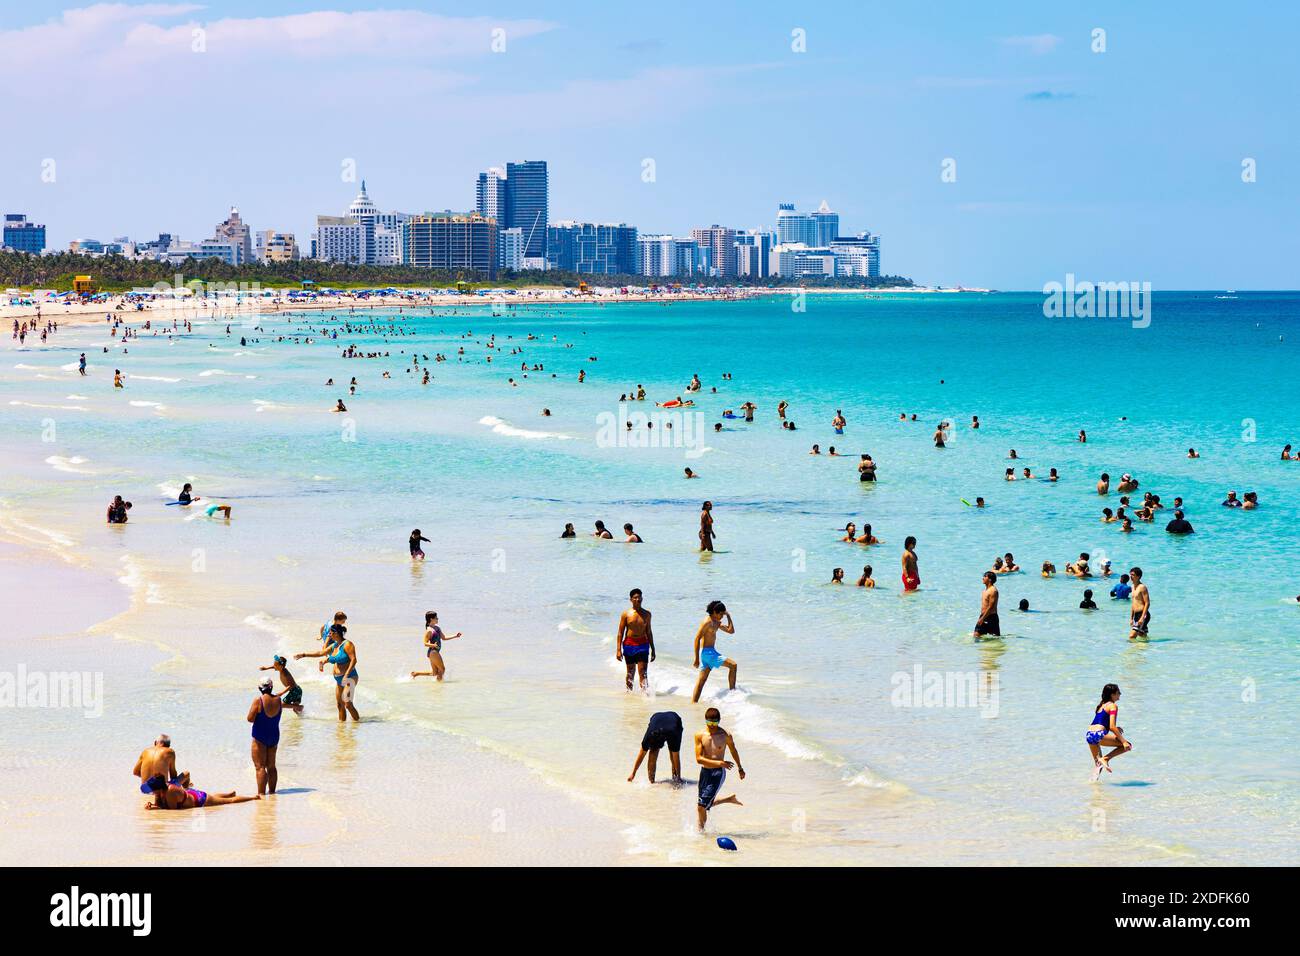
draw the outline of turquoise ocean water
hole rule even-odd
[[[438,731],[456,734],[518,762],[606,816],[633,858],[692,861],[708,852],[689,830],[693,793],[625,783],[648,714],[674,708],[697,731],[705,704],[719,705],[751,773],[737,788],[747,806],[719,809],[713,824],[738,838],[749,862],[1295,863],[1299,814],[1297,650],[1300,627],[1300,463],[1279,461],[1281,445],[1300,442],[1300,296],[1292,294],[1157,294],[1148,329],[1121,319],[1045,319],[1038,294],[811,295],[800,312],[788,297],[713,303],[474,307],[282,314],[201,326],[174,341],[146,334],[123,350],[99,327],[64,329],[46,348],[6,349],[0,376],[0,443],[10,461],[0,485],[5,510],[93,566],[124,575],[143,597],[125,635],[184,649],[184,661],[120,676],[140,706],[106,715],[103,745],[137,743],[186,694],[238,710],[253,669],[275,651],[308,650],[312,630],[337,607],[347,608],[361,659],[361,709],[401,723],[405,748]],[[1168,504],[1179,494],[1198,534],[1179,540],[1162,532],[1168,514],[1126,536],[1101,521],[1096,479],[1131,472]],[[1044,559],[1063,567],[1082,551],[1145,570],[1154,601],[1150,641],[1126,641],[1127,603],[1108,600],[1110,582],[1038,577]],[[625,695],[611,640],[630,587],[643,588],[658,644],[651,699]],[[725,600],[738,627],[719,647],[740,663],[736,693],[715,673],[700,705],[691,705],[691,637],[712,599]],[[1121,721],[1136,747],[1096,786],[1083,736],[1103,683],[1122,686]],[[694,372],[705,382],[694,410],[672,420],[682,448],[626,442],[621,419],[684,393]],[[1001,579],[1003,640],[973,642],[983,571],[1008,550],[1027,572]],[[467,637],[448,644],[445,686],[413,684],[424,609]],[[229,526],[162,506],[183,480],[235,509]],[[899,698],[917,676],[997,688],[991,701]],[[900,596],[899,555],[906,535],[918,537],[923,591]],[[696,553],[699,505],[714,501],[718,554]],[[102,510],[114,492],[135,502],[127,528],[105,529]],[[588,538],[598,517],[614,530],[634,522],[643,546]],[[869,549],[838,541],[845,522],[869,523],[883,544]],[[854,582],[866,563],[874,567],[875,591],[828,585],[834,566]],[[424,566],[411,567],[404,545],[413,527],[432,539]],[[1009,466],[1059,470],[1060,482],[1001,480]],[[401,759],[379,723],[355,747]],[[1226,489],[1259,493],[1257,512],[1220,508]],[[410,356],[448,355],[422,387]],[[747,400],[758,406],[755,422],[712,425]],[[879,463],[875,486],[855,480],[861,451]],[[32,733],[54,732],[53,716],[22,714]],[[945,450],[930,441],[940,419],[955,424]],[[308,695],[329,716],[328,686],[317,683]],[[1077,610],[1085,585],[1095,589],[1099,611]],[[345,344],[388,357],[341,359]],[[128,389],[112,391],[112,368],[128,372]],[[74,362],[86,350],[93,374],[79,379]],[[651,400],[619,406],[640,383]],[[798,430],[777,427],[781,399]],[[843,436],[829,425],[837,408],[849,419]],[[581,537],[558,539],[568,520]]]

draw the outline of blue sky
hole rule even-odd
[[[847,230],[881,233],[883,269],[927,283],[1026,289],[1065,277],[1152,282],[1155,288],[1300,288],[1296,221],[1300,206],[1295,39],[1300,16],[1290,5],[1151,2],[921,3],[519,3],[450,4],[396,0],[386,4],[291,0],[67,6],[0,1],[0,61],[5,62],[5,148],[0,151],[0,205],[47,223],[52,246],[80,237],[151,237],[162,230],[203,239],[234,203],[254,228],[293,230],[305,241],[317,213],[342,213],[356,190],[340,173],[350,158],[380,208],[412,211],[471,207],[476,171],[509,160],[549,160],[552,218],[629,222],[645,232],[675,232],[714,222],[746,228],[772,224],[778,201],[810,208],[826,198]],[[1094,27],[1106,30],[1106,53],[1092,52]],[[1241,181],[1245,158],[1255,159],[1257,182]],[[941,180],[944,159],[956,160],[956,182]],[[494,28],[505,30],[505,52],[490,50]],[[806,31],[806,53],[791,50],[795,29]],[[642,181],[646,158],[655,160],[655,182]],[[203,29],[203,51],[193,51],[194,27]]]

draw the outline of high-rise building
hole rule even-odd
[[[831,210],[827,202],[823,200],[818,209],[810,215],[815,225],[813,246],[826,247],[839,235],[839,215]]]
[[[675,253],[676,257],[675,274],[679,276],[688,277],[706,274],[708,270],[706,249],[694,239],[684,238],[677,238],[675,242]]]
[[[476,182],[475,193],[475,207],[478,213],[497,222],[499,231],[498,240],[498,254],[503,258],[500,267],[510,269],[522,268],[507,264],[505,260],[507,249],[507,242],[502,234],[508,229],[508,204],[507,200],[508,182],[504,168],[494,167],[478,174]],[[514,251],[515,241],[512,237],[510,241],[510,251]],[[521,261],[521,257],[515,256]]]
[[[524,237],[524,268],[546,268],[548,260],[549,186],[547,163],[543,161],[527,161],[506,164],[506,216],[504,228],[522,228]]]
[[[498,255],[497,250],[498,228],[496,221],[477,213],[457,214],[448,212],[412,216],[407,223],[407,243],[406,262],[412,266],[452,271],[463,270],[480,273],[496,278]]]
[[[269,230],[256,232],[254,240],[254,253],[259,262],[283,262],[294,261],[300,258],[299,251],[293,234]]]
[[[33,254],[39,254],[44,251],[46,240],[46,227],[41,224],[36,224],[28,221],[25,214],[5,214],[3,226],[3,248]]]
[[[236,207],[232,207],[228,218],[216,226],[212,242],[217,243],[230,243],[236,248],[236,260],[233,264],[237,265],[250,261],[252,257],[252,248],[250,228],[242,220]]]
[[[736,234],[735,243],[737,258],[737,276],[751,279],[768,278],[772,272],[771,258],[773,245],[771,233],[763,230],[751,230]]]
[[[565,271],[602,274],[636,274],[638,247],[636,228],[625,224],[606,224],[578,223],[570,221],[557,224],[548,228],[548,245],[551,255],[551,267]]]
[[[524,240],[522,228],[517,227],[506,229],[498,229],[499,250],[499,266],[503,269],[515,272],[523,270],[524,250]]]
[[[691,238],[707,248],[709,255],[709,268],[711,273],[719,277],[733,277],[737,275],[735,240],[735,230],[714,224],[710,227],[691,229]]]
[[[880,237],[869,232],[863,232],[854,237],[837,237],[831,242],[829,247],[836,257],[836,274],[843,276],[857,276],[880,277]]]
[[[366,230],[362,223],[348,216],[323,216],[317,216],[317,226],[313,238],[314,258],[326,261],[357,264],[365,263],[368,251]]]
[[[817,246],[817,222],[813,215],[796,213],[794,203],[781,203],[778,207],[776,223],[777,241],[780,245],[799,243],[809,246]]]
[[[637,273],[642,275],[656,277],[665,277],[677,275],[676,240],[672,235],[644,235],[638,237]]]

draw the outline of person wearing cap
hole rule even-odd
[[[1121,478],[1118,488],[1119,493],[1131,492],[1137,490],[1139,486],[1139,482],[1133,478],[1131,474],[1125,473]]]
[[[260,682],[258,695],[252,703],[247,715],[247,720],[251,725],[251,754],[256,776],[259,795],[275,793],[278,777],[275,760],[280,734],[279,722],[283,711],[280,695],[272,694],[274,683],[269,677]]]
[[[281,694],[281,703],[300,715],[303,710],[301,701],[303,694],[302,689],[288,669],[286,657],[276,655],[273,659],[272,665],[262,666],[259,670],[275,670],[285,687],[285,691]]]
[[[161,806],[162,796],[166,791],[169,782],[173,782],[179,778],[176,768],[176,758],[168,734],[159,734],[152,745],[142,751],[133,768],[132,774],[140,778],[140,792],[152,796],[155,804]]]

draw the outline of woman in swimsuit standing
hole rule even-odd
[[[251,755],[255,771],[259,794],[275,794],[278,778],[278,773],[275,760],[280,736],[280,720],[283,708],[280,696],[272,693],[273,681],[269,677],[259,684],[259,694],[250,707],[246,719],[251,725]]]

